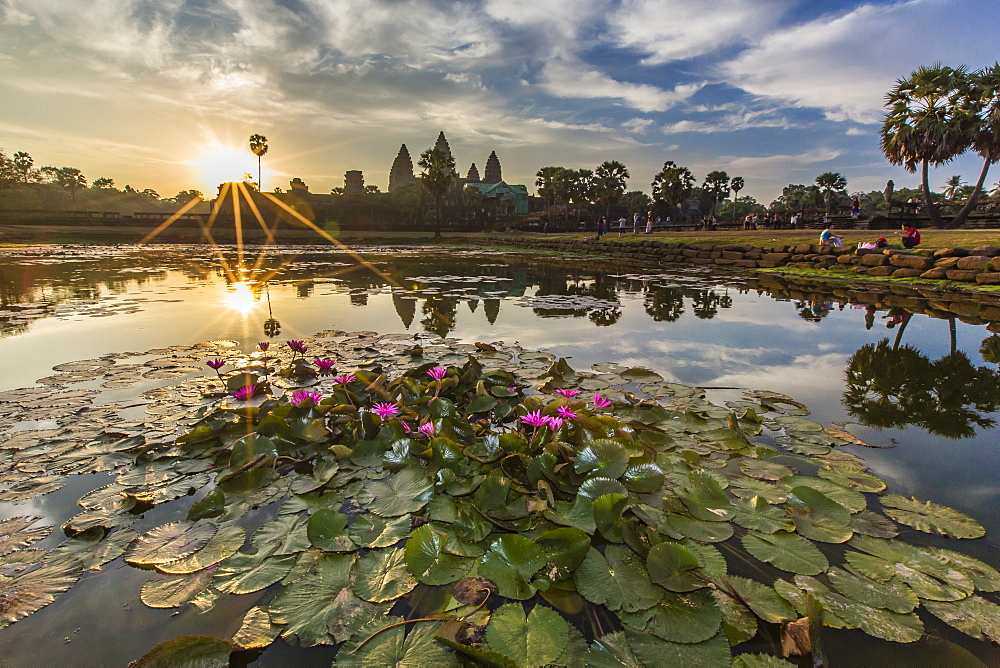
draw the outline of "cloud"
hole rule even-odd
[[[842,15],[826,15],[803,24],[773,31],[733,59],[718,66],[719,75],[730,84],[753,94],[780,101],[789,106],[821,108],[829,120],[874,123],[881,119],[883,97],[898,78],[906,76],[918,66],[936,61],[980,67],[996,59],[993,34],[1000,21],[1000,5],[990,0],[967,0],[959,4],[942,0],[910,0],[887,5],[864,4]]]
[[[772,29],[792,3],[788,0],[760,0],[752,3],[741,0],[715,0],[710,7],[699,0],[627,0],[609,19],[610,38],[620,46],[648,54],[642,63],[646,65],[657,65],[703,55],[732,44],[744,43]]]
[[[652,119],[644,118],[634,118],[622,123],[622,127],[632,133],[640,134],[645,132],[656,122]]]
[[[692,96],[704,86],[703,82],[677,84],[672,90],[665,90],[650,84],[640,84],[617,81],[583,63],[564,59],[550,62],[545,65],[541,74],[541,87],[551,94],[566,98],[609,98],[621,100],[625,105],[643,112],[661,112]]]
[[[662,131],[667,134],[690,132],[701,133],[707,133],[730,132],[765,127],[787,129],[799,126],[774,109],[760,110],[753,110],[745,109],[738,112],[727,113],[717,120],[704,121],[690,120],[683,120],[664,125]]]

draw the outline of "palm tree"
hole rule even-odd
[[[261,172],[261,157],[266,154],[268,150],[267,139],[265,136],[258,134],[250,135],[249,142],[250,149],[258,158],[258,191],[263,192]]]
[[[733,213],[732,218],[735,220],[737,216],[738,196],[738,192],[744,188],[745,184],[743,177],[732,177],[730,184],[730,189],[734,192],[733,203]]]
[[[827,208],[828,214],[834,195],[834,194],[846,191],[847,184],[847,180],[842,174],[833,172],[826,172],[817,177],[815,180],[816,185],[820,188],[823,193],[823,198]]]
[[[594,193],[594,171],[587,169],[582,169],[578,170],[573,170],[574,177],[570,186],[570,195],[577,211],[576,221],[579,228],[582,210],[582,205],[589,205],[593,199]]]
[[[960,175],[952,175],[945,183],[945,187],[943,190],[942,195],[949,200],[955,200],[960,189],[965,185]]]
[[[548,204],[549,216],[551,216],[551,209],[554,205],[561,181],[566,168],[559,166],[547,166],[539,169],[536,173],[536,180],[535,184],[539,194]]]
[[[940,228],[948,227],[932,197],[928,181],[929,167],[947,163],[970,147],[980,122],[977,112],[979,108],[972,79],[964,66],[953,68],[939,64],[929,67],[921,67],[905,79],[900,79],[886,97],[887,112],[880,133],[880,146],[890,163],[902,166],[911,173],[915,173],[919,164],[921,170],[923,191],[928,213],[933,223]],[[983,137],[984,146],[989,143]]]
[[[453,185],[458,176],[455,166],[455,161],[449,151],[437,148],[431,148],[424,151],[421,155],[418,165],[423,171],[419,178],[422,186],[435,201],[435,238],[441,238],[440,226],[441,222],[441,200]]]
[[[723,199],[729,190],[729,176],[725,171],[715,170],[707,174],[703,186],[703,188],[712,201],[712,206],[711,215],[714,216],[717,204],[719,200]]]
[[[673,161],[666,161],[661,171],[655,175],[652,184],[653,199],[658,202],[662,202],[666,207],[669,215],[674,216],[674,210],[690,195],[695,181],[692,173],[688,168],[676,165]]]
[[[70,191],[72,199],[75,201],[76,191],[87,186],[87,180],[80,170],[76,168],[64,167],[56,170],[56,180],[60,186]]]
[[[594,171],[594,183],[596,200],[606,204],[606,215],[610,216],[610,207],[618,201],[626,191],[626,183],[630,175],[629,171],[623,163],[614,160],[602,162]]]

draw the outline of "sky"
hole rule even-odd
[[[890,177],[900,187],[915,187],[920,179],[888,164],[877,147],[884,95],[896,81],[923,64],[987,66],[999,58],[1000,4],[997,0],[914,0],[857,2],[846,0],[466,0],[0,0],[0,150],[30,152],[38,165],[78,167],[89,180],[110,176],[118,187],[152,188],[165,197],[191,187],[213,195],[218,183],[258,169],[246,142],[252,133],[267,136],[269,151],[262,161],[263,189],[284,188],[297,176],[318,194],[343,185],[345,170],[363,170],[366,183],[386,190],[390,165],[404,142],[414,160],[445,131],[462,177],[474,162],[481,174],[490,151],[498,152],[505,182],[533,185],[538,168],[549,165],[592,169],[605,160],[620,160],[632,173],[628,188],[649,192],[653,176],[668,159],[690,168],[699,182],[716,168],[746,179],[745,193],[769,204],[787,183],[810,183],[824,171],[844,173],[850,191],[881,190]],[[953,173],[973,182],[982,163],[971,153],[931,173],[931,186],[940,188]],[[987,183],[1000,181],[998,166]]]

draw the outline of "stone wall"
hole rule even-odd
[[[490,239],[502,244],[535,249],[570,253],[601,254],[615,258],[656,263],[680,263],[745,268],[769,268],[788,267],[848,271],[857,274],[885,277],[917,277],[989,285],[1000,284],[1000,247],[986,246],[969,249],[951,248],[928,250],[903,251],[897,249],[859,250],[810,244],[780,245],[759,248],[748,245],[720,245],[707,242],[690,244],[645,240],[627,243],[610,240],[578,240],[505,237]]]

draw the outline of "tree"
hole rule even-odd
[[[951,200],[956,199],[959,190],[965,185],[960,175],[953,175],[946,180],[944,189],[943,189],[942,194],[946,199]]]
[[[267,138],[259,134],[252,134],[249,139],[249,145],[250,149],[258,158],[258,183],[257,181],[258,190],[262,190],[261,158],[267,153],[268,149]]]
[[[712,204],[711,215],[714,215],[718,201],[724,198],[729,193],[729,175],[724,171],[717,170],[708,173],[703,184],[703,188],[710,197]]]
[[[618,161],[605,161],[594,170],[594,182],[595,198],[606,206],[606,215],[610,215],[610,207],[619,201],[626,190],[626,181],[631,176],[626,166]]]
[[[87,180],[80,170],[76,168],[64,167],[56,170],[55,177],[56,182],[62,187],[70,192],[72,198],[75,202],[77,189],[78,190],[87,186]]]
[[[555,205],[555,200],[558,194],[560,184],[564,177],[565,168],[560,166],[547,166],[539,169],[536,173],[536,179],[535,184],[538,193],[547,203],[547,209],[551,209]]]
[[[458,176],[454,159],[448,151],[437,148],[431,148],[424,151],[421,155],[418,165],[423,171],[420,177],[421,184],[425,191],[433,198],[435,205],[435,238],[441,238],[441,200],[451,187]]]
[[[178,192],[171,200],[177,204],[186,204],[193,200],[204,200],[204,196],[202,192],[194,189],[184,190]]]
[[[661,202],[665,205],[670,216],[674,216],[674,211],[684,200],[690,196],[695,181],[692,173],[688,168],[676,165],[673,161],[666,161],[661,171],[655,175],[652,184],[652,193],[654,201]]]
[[[94,189],[114,189],[114,180],[111,178],[105,177],[101,177],[94,180],[90,186]]]
[[[632,212],[638,212],[642,214],[649,212],[653,201],[651,197],[644,192],[636,190],[627,192],[623,197],[626,207]]]
[[[979,106],[971,77],[964,66],[954,68],[938,64],[930,67],[920,67],[907,78],[899,80],[886,96],[886,114],[880,133],[880,146],[890,163],[902,166],[911,173],[915,173],[919,165],[921,172],[921,180],[927,212],[936,227],[945,228],[964,221],[964,215],[946,223],[931,193],[928,181],[929,167],[946,164],[971,146],[980,123]],[[990,162],[988,158],[980,179],[980,186]],[[987,150],[989,141],[981,140]]]
[[[736,219],[737,205],[739,203],[738,192],[744,188],[745,184],[743,177],[732,177],[730,184],[730,189],[734,192],[733,201],[734,205],[732,218]]]
[[[577,217],[577,223],[579,224],[581,217],[582,205],[588,205],[593,202],[595,195],[594,174],[593,170],[585,169],[573,170],[573,177],[570,189],[570,195],[574,204],[576,205]]]
[[[12,158],[12,165],[15,172],[18,176],[18,180],[22,183],[27,183],[32,180],[33,164],[33,159],[27,152],[19,151],[14,154]]]
[[[568,232],[569,224],[569,204],[575,192],[575,183],[579,175],[578,170],[570,169],[565,169],[558,174],[554,182],[554,186],[556,191],[556,198],[565,204],[564,209],[564,221],[565,227]]]
[[[818,176],[815,180],[816,185],[820,188],[823,194],[823,199],[826,205],[827,212],[829,212],[834,196],[838,194],[846,195],[847,184],[847,180],[842,174],[835,172],[827,172]]]

